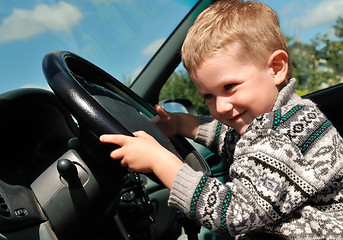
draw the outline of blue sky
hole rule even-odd
[[[288,1],[266,0],[260,2],[263,2],[267,4],[277,11],[281,22],[281,27],[284,33],[289,36],[300,37],[303,42],[307,42],[317,34],[320,33],[332,33],[332,26],[339,16],[343,17],[343,0],[306,0]]]
[[[0,93],[15,88],[28,86],[47,87],[41,68],[41,60],[47,52],[56,49],[68,50],[78,54],[94,63],[119,79],[124,79],[135,75],[147,62],[156,50],[168,36],[170,32],[187,12],[193,1],[188,0],[51,0],[0,0]],[[260,0],[276,10],[279,15],[283,32],[287,35],[301,38],[302,41],[307,42],[317,34],[329,32],[338,16],[343,16],[343,0],[297,0],[292,1],[270,0]]]

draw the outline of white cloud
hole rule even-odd
[[[83,16],[79,9],[65,2],[62,1],[52,6],[48,6],[44,4],[37,5],[33,10],[15,9],[13,10],[13,14],[5,19],[3,21],[0,26],[0,42],[8,42],[18,40],[24,40],[35,36],[43,33],[47,31],[68,32],[74,27],[78,25]]]
[[[301,25],[304,28],[309,28],[319,26],[326,24],[334,23],[338,17],[343,15],[343,0],[322,0],[315,8],[307,10],[305,16],[300,19]]]
[[[162,45],[164,43],[166,39],[162,38],[163,39],[159,39],[155,41],[142,50],[142,54],[143,56],[147,56],[155,54],[156,52]]]
[[[124,1],[122,0],[91,0],[92,3],[97,4],[107,4],[119,2]]]

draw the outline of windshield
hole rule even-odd
[[[1,92],[23,87],[35,87],[48,88],[42,72],[41,63],[45,54],[56,49],[68,50],[79,55],[100,67],[126,84],[134,79],[179,23],[195,4],[197,0],[152,0],[146,1],[124,0],[68,0],[64,1],[50,0],[33,0],[27,1],[17,0],[0,1],[0,68]]]
[[[67,0],[63,1],[55,0],[1,0],[0,5],[0,78],[1,84],[0,93],[17,88],[32,87],[49,88],[42,73],[41,62],[45,54],[56,49],[67,50],[77,54],[98,66],[127,85],[131,83],[179,23],[196,3],[196,0]],[[308,45],[319,34],[326,34],[331,39],[335,37],[332,27],[335,23],[338,17],[343,15],[343,0],[302,0],[296,1],[260,0],[273,8],[278,13],[284,34],[292,39],[291,44],[298,40]]]

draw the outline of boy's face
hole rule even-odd
[[[277,82],[274,77],[274,72],[271,64],[262,68],[257,66],[249,61],[243,61],[237,57],[239,49],[239,45],[230,45],[229,51],[223,50],[214,56],[204,60],[204,61],[191,75],[193,81],[196,86],[201,97],[205,99],[207,105],[212,116],[228,126],[232,127],[242,135],[255,118],[261,114],[271,111],[279,92]]]

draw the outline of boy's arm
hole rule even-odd
[[[158,115],[153,118],[152,117],[152,121],[164,132],[166,136],[171,137],[177,134],[194,140],[198,130],[199,124],[199,117],[192,115],[184,113],[173,113],[167,112],[160,106],[156,104],[155,108]]]
[[[177,134],[191,139],[194,140],[198,131],[199,125],[199,117],[197,116],[192,115],[183,113],[173,113],[177,120],[178,128]]]
[[[173,184],[168,204],[183,211],[188,216],[193,219],[197,219],[201,224],[210,230],[224,236],[229,235],[233,236],[248,232],[279,220],[283,216],[288,214],[303,203],[307,199],[299,199],[298,192],[294,193],[293,183],[289,184],[285,179],[282,171],[275,172],[275,175],[271,175],[271,170],[268,165],[261,167],[264,162],[269,160],[264,157],[274,153],[269,152],[265,153],[264,149],[259,149],[263,142],[258,142],[255,148],[248,154],[244,153],[231,165],[230,170],[231,181],[224,184],[214,177],[209,177],[200,172],[196,172],[185,164],[177,174]],[[293,144],[282,139],[283,147],[291,151]],[[274,191],[270,189],[268,184],[273,184]],[[270,136],[265,136],[262,141]]]

